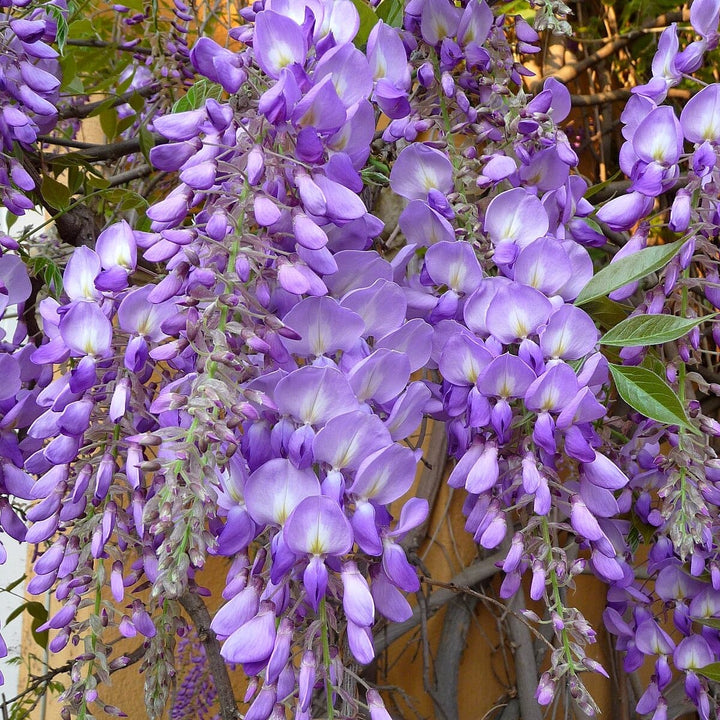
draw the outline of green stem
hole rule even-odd
[[[326,601],[323,596],[320,605],[321,633],[322,637],[323,663],[325,670],[325,682],[328,716],[328,720],[334,720],[334,711],[332,697],[332,685],[330,679],[330,661],[329,638],[326,605]]]
[[[576,675],[576,669],[572,651],[570,647],[570,639],[567,631],[565,627],[564,608],[560,592],[560,587],[555,570],[552,568],[549,572],[552,591],[552,599],[555,611],[564,625],[560,633],[562,641],[565,657],[571,673]],[[543,516],[541,526],[544,540],[552,555],[552,545],[549,530],[549,525],[547,519]]]

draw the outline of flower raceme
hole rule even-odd
[[[257,3],[240,11],[246,23],[230,32],[243,46],[237,53],[204,36],[183,56],[197,74],[221,86],[230,100],[208,98],[189,109],[147,118],[166,141],[149,151],[155,168],[177,173],[174,188],[148,208],[144,232],[121,220],[103,229],[94,248],[77,247],[65,266],[62,294],[39,303],[44,339],[33,345],[23,323],[2,345],[0,527],[14,538],[47,547],[35,562],[29,593],[53,592],[63,606],[48,622],[55,651],[84,632],[77,611],[98,588],[101,561],[111,560],[110,585],[120,632],[158,641],[169,602],[197,589],[196,576],[210,553],[230,558],[223,606],[211,621],[226,659],[252,676],[246,718],[284,717],[284,706],[306,719],[322,686],[329,716],[343,664],[374,660],[372,627],[379,616],[401,623],[413,614],[405,595],[420,588],[402,540],[428,518],[428,502],[410,496],[422,450],[413,438],[424,417],[445,424],[454,465],[447,484],[464,491],[465,527],[482,549],[506,547],[500,596],[508,600],[529,576],[531,599],[547,603],[559,647],[537,688],[537,701],[547,705],[565,680],[584,711],[595,708],[578,672],[599,667],[583,650],[596,634],[576,610],[563,606],[560,590],[586,567],[608,586],[607,622],[632,669],[653,655],[656,670],[637,710],[663,706],[672,666],[684,674],[686,695],[707,718],[710,699],[701,670],[717,658],[718,631],[701,620],[716,616],[720,580],[712,525],[690,523],[720,505],[712,450],[674,476],[660,445],[688,446],[677,427],[646,418],[620,443],[607,431],[610,372],[593,318],[574,302],[594,273],[588,248],[603,245],[574,151],[561,127],[571,108],[568,90],[551,77],[533,98],[520,89],[526,69],[516,61],[506,28],[512,23],[520,52],[536,52],[537,33],[523,21],[497,17],[484,1],[411,0],[405,7],[402,30],[378,20],[361,50],[359,13],[350,0]],[[690,15],[700,37],[682,51],[675,26],[661,34],[650,84],[636,89],[625,110],[620,165],[632,181],[628,192],[598,209],[596,217],[614,230],[627,230],[649,214],[656,197],[674,187],[685,164],[690,183],[674,202],[670,227],[681,232],[694,221],[714,227],[718,86],[702,89],[677,116],[664,97],[717,41],[718,11],[713,0],[695,0]],[[49,16],[36,12],[3,22],[8,101],[0,119],[6,158],[3,202],[13,213],[28,207],[31,184],[10,152],[14,142],[26,147],[54,123],[57,68],[51,59]],[[391,260],[377,250],[383,224],[365,205],[372,168],[380,169],[374,138],[382,114],[382,142],[391,158],[382,181],[405,203],[397,222],[403,243]],[[643,307],[662,317],[681,275],[695,262],[701,277],[718,278],[708,237],[699,236],[671,265]],[[0,240],[0,313],[25,309],[31,282],[11,238]],[[636,580],[628,526],[631,512],[656,534],[649,567],[653,589]],[[89,673],[75,673],[64,699],[76,712],[85,701]],[[652,603],[655,596],[675,611],[676,643],[658,624]],[[657,505],[677,478],[693,509]],[[615,262],[647,246],[647,224],[640,225]],[[156,282],[138,286],[139,262],[162,268]],[[388,717],[378,693],[367,690],[371,718]],[[126,592],[148,584],[150,599],[126,601]],[[558,542],[562,534],[584,554],[575,561]],[[612,295],[625,300],[639,290],[634,279]],[[9,497],[34,502],[23,520]],[[671,517],[683,517],[684,538],[671,528]]]

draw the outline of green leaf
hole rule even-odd
[[[41,620],[36,617],[34,617],[31,624],[31,630],[33,638],[35,641],[41,648],[46,649],[49,642],[49,631],[47,630],[40,632],[37,629],[44,624],[47,620]]]
[[[697,672],[703,675],[709,679],[719,683],[720,679],[720,662],[716,662],[705,666],[702,668],[697,668]]]
[[[4,624],[8,624],[25,612],[29,614],[34,618],[39,619],[41,624],[47,621],[48,614],[46,608],[40,603],[36,601],[28,601],[15,608],[8,616]]]
[[[114,140],[117,134],[118,122],[118,116],[116,108],[110,107],[99,113],[100,125],[108,141]]]
[[[592,186],[587,189],[584,195],[585,198],[589,198],[607,187],[619,177],[621,172],[619,169],[618,171],[605,181]]]
[[[40,190],[42,196],[47,203],[52,207],[58,210],[62,210],[68,207],[70,203],[71,195],[69,189],[64,185],[48,175],[44,175],[42,179]]]
[[[399,27],[402,25],[403,15],[403,3],[399,0],[383,0],[376,9],[377,17],[385,22],[385,23],[394,27]]]
[[[640,315],[627,318],[611,329],[599,340],[601,344],[620,347],[646,346],[659,344],[677,339],[685,335],[696,326],[713,317],[712,315],[696,318],[683,318],[671,315]]]
[[[716,629],[720,629],[720,618],[710,617],[705,618],[701,618],[693,617],[692,619],[693,621],[705,626],[712,627]]]
[[[378,21],[378,16],[372,8],[363,0],[352,0],[359,14],[360,20],[360,26],[357,34],[353,42],[357,48],[361,48],[365,46],[370,33],[372,29]]]
[[[681,239],[673,243],[649,247],[631,255],[622,258],[606,266],[593,276],[581,292],[575,301],[575,305],[582,305],[590,301],[608,294],[629,283],[642,278],[662,268],[677,254],[685,243],[686,239]]]
[[[59,52],[62,56],[63,54],[68,35],[68,23],[65,12],[58,6],[47,4],[44,9],[53,17],[57,25],[56,42]]]
[[[649,418],[668,425],[677,425],[697,433],[697,431],[687,417],[683,406],[676,394],[663,378],[648,369],[640,367],[609,364],[610,371],[617,390],[622,399],[634,409]]]
[[[22,583],[26,578],[26,574],[24,574],[3,588],[0,589],[0,592],[10,592]]]
[[[197,109],[203,106],[206,100],[210,98],[218,100],[222,97],[223,90],[221,86],[202,77],[190,87],[184,96],[174,103],[172,110],[172,114]]]
[[[609,329],[624,321],[633,308],[611,300],[606,297],[600,297],[587,303],[584,309],[600,327]]]
[[[155,146],[155,140],[153,134],[142,125],[139,130],[139,142],[141,151],[146,160],[150,163],[150,156],[149,158],[150,150]]]

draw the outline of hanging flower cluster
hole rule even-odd
[[[52,47],[57,31],[57,16],[67,11],[66,3],[61,0],[22,14],[11,12],[6,8],[21,8],[27,6],[28,2],[6,2],[1,5],[5,9],[0,17],[0,68],[2,109],[0,117],[0,197],[5,208],[18,216],[35,205],[27,194],[35,188],[35,181],[14,153],[15,144],[26,150],[37,141],[38,135],[49,132],[57,122],[56,102],[61,81],[57,50]]]
[[[39,302],[43,340],[31,345],[23,321],[0,348],[0,529],[39,548],[29,593],[53,592],[61,607],[41,629],[54,630],[50,650],[91,637],[64,696],[66,714],[83,714],[108,663],[102,628],[112,622],[125,637],[142,636],[150,649],[145,663],[148,706],[160,713],[170,683],[173,637],[182,626],[176,601],[201,590],[195,578],[210,554],[230,558],[223,605],[211,622],[225,659],[250,675],[247,720],[311,716],[319,697],[329,717],[358,711],[358,699],[344,689],[343,675],[375,658],[372,629],[379,617],[401,623],[413,613],[406,596],[421,587],[401,540],[427,519],[428,504],[411,493],[422,451],[414,436],[424,417],[445,424],[454,465],[447,484],[465,490],[466,529],[482,549],[503,548],[501,597],[512,598],[528,575],[532,600],[544,601],[558,642],[535,697],[547,705],[561,680],[588,714],[597,709],[579,673],[605,670],[585,654],[596,632],[561,596],[580,572],[591,571],[609,587],[605,619],[633,670],[653,655],[655,672],[636,709],[661,719],[674,670],[684,674],[686,695],[708,719],[711,701],[703,669],[720,658],[720,565],[718,561],[718,460],[708,439],[720,431],[686,396],[689,378],[709,393],[719,389],[687,376],[701,345],[690,290],[717,308],[717,83],[701,89],[678,116],[665,101],[668,89],[701,66],[704,52],[717,44],[718,2],[696,0],[690,18],[700,37],[681,51],[675,25],[661,35],[650,84],[636,88],[625,110],[620,164],[632,182],[629,192],[594,211],[563,125],[571,110],[568,90],[550,77],[534,97],[524,92],[518,53],[538,53],[538,34],[522,19],[495,15],[485,1],[410,0],[399,28],[379,20],[357,45],[360,17],[352,0],[253,3],[229,36],[243,48],[237,53],[204,36],[186,53],[187,7],[175,1],[177,74],[187,75],[187,57],[199,76],[220,86],[227,99],[205,98],[194,107],[152,118],[152,128],[166,140],[149,151],[155,169],[178,174],[173,190],[149,207],[143,232],[122,219],[101,231],[94,248],[76,247],[63,272],[62,295]],[[31,207],[34,183],[10,153],[52,127],[57,77],[50,15],[34,10],[0,27],[5,92],[13,98],[0,113],[7,170],[3,203],[14,212]],[[605,294],[620,302],[639,292],[639,279],[663,271],[623,325],[627,342],[616,366],[597,350],[601,335],[584,304]],[[0,309],[22,316],[32,288],[16,242],[0,238]],[[627,328],[649,316],[681,320],[653,336],[679,344],[663,380],[644,365],[648,351]],[[400,250],[380,253],[383,222],[367,210],[368,188],[377,181],[402,200]],[[594,217],[614,231],[636,230],[612,261],[620,282],[593,296],[588,288],[598,281],[588,249],[606,242]],[[687,235],[666,250],[647,247],[654,199],[677,186],[681,173],[687,179],[670,208],[669,229]],[[637,579],[633,521],[653,540],[645,581]],[[647,372],[671,399],[663,411],[636,399]],[[612,381],[634,412],[626,421],[608,415]],[[373,720],[388,717],[379,695],[369,688],[365,699]],[[163,268],[155,283],[136,283],[139,262]],[[32,501],[23,514],[13,500]],[[669,609],[676,634],[662,620]],[[101,600],[107,585],[115,604]],[[135,73],[137,88],[150,76]]]

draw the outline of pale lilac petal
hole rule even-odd
[[[458,334],[450,337],[443,349],[439,364],[439,369],[443,378],[454,385],[463,386],[473,386],[486,366],[492,361],[493,357],[481,341],[472,338],[465,334]]]
[[[220,653],[227,662],[236,663],[252,663],[263,662],[270,657],[275,643],[276,633],[274,604],[265,602],[258,615],[235,630],[225,642]]]
[[[375,415],[358,411],[334,417],[318,432],[313,441],[313,455],[317,461],[326,462],[334,468],[356,470],[363,459],[376,451],[388,446],[392,443],[392,438],[380,419]]]
[[[529,409],[539,411],[556,411],[561,409],[573,399],[578,391],[577,378],[572,368],[562,362],[553,365],[529,387],[525,395],[525,404]]]
[[[375,607],[369,587],[366,580],[358,570],[357,565],[353,562],[343,563],[341,574],[343,585],[343,608],[349,620],[362,627],[370,627],[374,621]]]
[[[385,425],[389,431],[393,440],[398,441],[410,436],[420,425],[426,405],[432,396],[428,387],[422,381],[417,381],[410,384],[405,392],[395,401],[392,411],[385,421]]]
[[[546,210],[538,198],[529,194],[520,187],[501,193],[494,198],[487,207],[484,226],[485,231],[495,245],[504,242],[513,242],[522,248],[546,233],[549,226],[549,221]]]
[[[365,55],[361,52],[351,43],[341,44],[324,54],[315,69],[314,80],[330,75],[337,94],[347,109],[359,101],[368,97],[372,90],[373,80],[372,73]]]
[[[313,356],[330,355],[339,350],[347,351],[354,347],[365,330],[363,319],[353,311],[342,306],[331,297],[312,297],[303,300],[292,308],[283,319],[284,324],[291,328],[301,336],[298,340],[282,337],[282,342],[289,351],[299,356]]]
[[[247,481],[245,489],[245,500],[248,512],[257,524],[281,526],[303,499],[320,494],[320,484],[314,472],[309,468],[300,471],[289,460],[282,458],[275,458],[265,463],[252,473]]]
[[[376,340],[375,347],[391,349],[406,354],[409,360],[411,372],[415,372],[424,366],[430,357],[433,333],[433,327],[420,318],[414,318],[405,323],[398,329]]]
[[[496,358],[488,365],[477,384],[479,390],[486,395],[503,398],[522,397],[536,377],[532,369],[517,356],[506,353]]]
[[[590,482],[597,486],[611,490],[617,490],[625,487],[628,483],[629,479],[611,460],[601,453],[597,452],[594,462],[582,465],[582,470],[586,479]]]
[[[552,310],[552,306],[549,300],[540,292],[531,287],[514,283],[498,290],[489,304],[486,318],[487,328],[490,333],[504,344],[512,343],[525,338],[532,334],[536,333],[539,327],[547,322]]]
[[[445,285],[449,288],[459,293],[471,293],[477,288],[483,278],[483,274],[477,259],[474,249],[470,243],[461,241],[453,242],[439,242],[428,248],[425,257],[425,268],[429,276],[436,285]]]
[[[661,106],[650,112],[639,125],[635,132],[632,141],[633,148],[638,157],[646,163],[658,162],[667,166],[676,163],[682,151],[682,132],[673,108],[669,106]]]
[[[430,246],[441,241],[452,242],[456,239],[451,223],[422,200],[412,200],[401,213],[399,218],[398,223],[408,243],[413,243],[423,246]]]
[[[95,250],[100,259],[103,269],[108,269],[118,266],[131,272],[135,269],[137,258],[137,245],[131,226],[123,220],[110,226],[101,232],[97,240]]]
[[[100,294],[95,286],[95,280],[101,269],[101,261],[97,254],[89,248],[81,246],[74,250],[66,266],[63,276],[63,289],[71,300],[92,300],[100,298]]]
[[[319,495],[307,497],[298,504],[286,521],[283,531],[286,543],[291,550],[299,554],[307,553],[317,555],[343,555],[351,549],[353,542],[353,534],[349,521],[336,502],[327,497]]]
[[[31,294],[32,290],[30,281],[25,264],[19,256],[13,254],[5,253],[0,258],[0,281],[7,291],[7,305],[13,305],[25,301]]]
[[[299,25],[290,18],[270,10],[264,10],[256,15],[254,27],[253,47],[256,59],[261,68],[274,79],[278,78],[282,69],[295,63],[304,64],[307,52],[307,44],[305,36]]]
[[[388,619],[394,622],[403,622],[412,616],[412,608],[404,596],[388,579],[384,572],[381,570],[374,575],[371,587],[371,592],[378,612]]]
[[[444,194],[451,192],[454,186],[452,164],[446,155],[440,151],[422,143],[414,143],[401,151],[393,166],[390,175],[390,186],[395,193],[410,200],[426,200],[430,190],[435,189]]]
[[[63,340],[74,356],[104,356],[109,353],[112,339],[112,325],[98,305],[92,302],[75,301],[61,318],[59,329]]]
[[[389,447],[380,450],[367,457],[359,466],[354,482],[348,491],[361,498],[370,499],[380,504],[386,504],[397,499],[406,493],[414,481],[417,464],[416,456],[410,449],[395,443]]]
[[[150,284],[139,288],[134,288],[124,297],[118,309],[118,321],[121,328],[129,333],[139,335],[156,343],[167,335],[161,329],[164,322],[176,316],[178,312],[174,302],[170,300],[159,303],[150,303],[149,296],[153,288]]]
[[[323,425],[335,416],[358,409],[358,403],[354,393],[345,377],[339,370],[329,367],[321,367],[305,366],[293,372],[278,382],[276,387],[275,398],[279,411],[283,414],[289,415],[304,423],[317,426]]]
[[[406,90],[410,87],[411,78],[407,60],[407,54],[401,38],[397,30],[380,20],[372,29],[369,36],[367,46],[367,56],[373,76],[375,80],[385,78],[398,88]]]
[[[565,360],[576,360],[588,355],[594,348],[597,342],[599,334],[592,320],[582,309],[565,303],[551,315],[547,325],[540,335],[540,346],[545,358],[561,358]]]
[[[457,32],[462,11],[444,0],[427,0],[422,7],[421,28],[422,37],[429,45],[436,45],[445,38],[454,36]]]
[[[372,399],[380,403],[388,402],[404,391],[410,376],[410,364],[407,356],[396,351],[380,348],[354,366],[348,375],[348,380],[359,401]]]
[[[372,635],[369,628],[360,626],[349,620],[347,626],[347,637],[349,646],[353,656],[361,664],[366,665],[374,661],[375,653],[373,645]]]
[[[400,327],[405,317],[407,305],[404,293],[397,284],[380,279],[367,288],[360,288],[349,293],[343,298],[341,305],[352,310],[360,316],[365,324],[364,337],[381,338]],[[401,348],[391,348],[399,351]]]
[[[628,230],[639,220],[651,211],[654,199],[637,192],[631,192],[613,199],[606,203],[597,213],[597,218],[608,225],[611,229],[617,231]]]
[[[686,103],[680,115],[680,124],[686,139],[692,142],[700,144],[706,141],[716,143],[720,138],[720,84],[714,83],[703,88]]]
[[[538,238],[520,252],[513,267],[514,281],[533,287],[548,296],[559,294],[571,278],[573,271],[570,259],[565,251],[561,242],[552,237]]]

